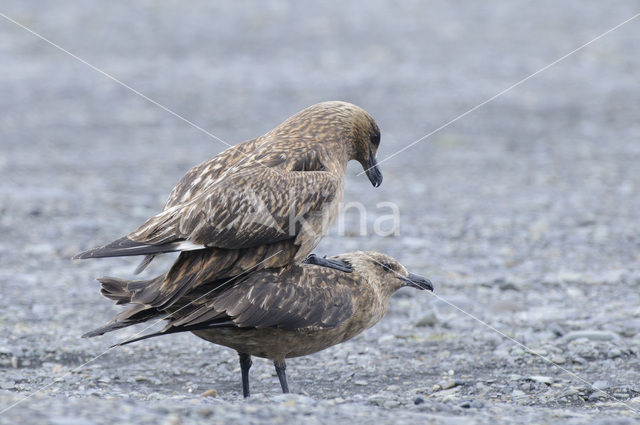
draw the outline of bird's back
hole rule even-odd
[[[211,342],[229,347],[243,353],[271,359],[296,357],[311,354],[345,341],[374,325],[383,317],[386,306],[370,283],[359,272],[346,273],[324,267],[303,264],[289,266],[280,272],[266,271],[257,273],[209,299],[205,297],[193,304],[204,303],[205,308],[196,307],[183,317],[186,312],[176,312],[174,323],[187,327],[197,323],[198,310],[225,311],[233,325],[194,330],[194,334]],[[193,320],[184,320],[190,316]]]

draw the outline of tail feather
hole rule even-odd
[[[132,325],[144,322],[151,319],[162,315],[163,313],[153,308],[142,305],[136,305],[119,314],[110,322],[103,326],[88,332],[82,335],[83,338],[93,337],[96,336]]]
[[[157,287],[163,282],[164,274],[153,279],[136,281],[109,277],[104,277],[97,279],[101,284],[101,294],[106,297],[113,300],[118,304],[127,304],[132,302],[132,298],[139,292],[157,294]],[[151,306],[142,304],[136,304],[116,316],[112,321],[105,325],[84,334],[82,337],[93,337],[125,327],[135,324],[144,322],[155,317],[161,316],[166,313]]]
[[[87,251],[82,252],[74,256],[73,259],[103,258],[106,257],[131,256],[140,255],[151,255],[179,251],[197,250],[204,248],[204,245],[197,244],[184,240],[180,240],[162,244],[154,245],[134,241],[125,236],[104,246],[95,248]],[[144,265],[140,271],[149,264],[145,260],[138,268]]]
[[[139,274],[143,271],[145,270],[155,257],[155,255],[146,255],[139,265],[138,265],[134,271],[134,274]]]
[[[229,327],[235,327],[236,325],[230,319],[222,322],[202,324],[187,326],[174,326],[170,322],[165,328],[160,331],[143,335],[142,336],[126,340],[116,344],[113,346],[121,346],[147,339],[149,338],[176,333],[189,332],[200,330]]]
[[[109,277],[103,277],[97,279],[101,284],[101,294],[107,298],[116,301],[117,304],[122,304],[129,303],[131,299],[131,293],[128,289],[128,284],[131,282],[127,280]]]
[[[116,301],[116,304],[138,303],[136,297],[140,294],[153,294],[150,296],[156,296],[159,288],[163,281],[165,276],[161,275],[153,279],[147,280],[129,280],[110,277],[102,277],[97,280],[102,284],[101,290],[101,294],[107,298]]]

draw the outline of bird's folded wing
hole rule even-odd
[[[171,192],[164,206],[163,210],[188,202],[194,194],[200,193],[207,185],[211,184],[234,170],[234,168],[252,160],[250,154],[255,148],[258,143],[257,139],[253,139],[228,148],[214,157],[195,166],[188,171],[181,179]],[[148,266],[155,257],[156,253],[148,253],[134,271],[134,274],[139,274]],[[140,250],[146,250],[153,251],[148,246],[142,245]],[[177,250],[185,250],[181,248]]]
[[[197,328],[217,327],[221,325],[248,328],[263,328],[274,327],[286,329],[299,329],[309,327],[328,328],[338,326],[354,314],[354,295],[360,285],[350,274],[322,267],[309,265],[299,266],[289,267],[280,274],[267,271],[255,273],[209,298],[205,296],[198,300],[199,306],[187,315],[170,323],[168,328]]]
[[[184,240],[210,247],[236,249],[271,243],[295,237],[299,231],[303,219],[308,219],[310,215],[321,214],[323,205],[335,198],[340,178],[326,171],[280,171],[258,167],[252,167],[225,177],[189,201],[169,208],[150,219],[127,237],[135,242],[151,245],[162,245]]]
[[[172,316],[183,310],[184,315],[172,318],[163,330],[126,341],[119,345],[126,344],[149,338],[173,333],[220,328],[278,328],[290,330],[309,328],[330,328],[338,326],[348,320],[360,306],[367,305],[374,296],[370,287],[357,280],[352,273],[346,273],[324,267],[311,265],[292,265],[279,274],[271,271],[263,271],[255,273],[228,286],[214,282],[208,287],[201,287],[184,300],[191,299],[186,304],[182,304]],[[157,313],[158,309],[135,306],[121,314],[108,325],[91,332],[86,336],[93,336],[123,327],[138,321],[130,320],[150,310]]]
[[[139,255],[150,255],[168,252],[193,250],[211,247],[238,249],[269,244],[296,237],[303,225],[311,216],[322,214],[324,205],[335,198],[340,183],[340,178],[326,171],[280,171],[255,167],[223,178],[186,203],[173,206],[152,217],[132,233],[107,245],[89,250],[76,255],[76,259]]]
[[[230,147],[221,152],[216,156],[193,167],[185,174],[171,192],[164,206],[164,210],[187,202],[192,199],[194,195],[199,193],[206,189],[207,187],[228,174],[233,173],[236,167],[252,162],[252,157],[251,152],[260,144],[258,140],[254,139]]]

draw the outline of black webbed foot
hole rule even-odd
[[[350,273],[353,271],[353,267],[349,264],[345,262],[339,260],[333,259],[328,259],[325,257],[320,257],[314,254],[310,254],[304,259],[303,263],[316,265],[329,268],[335,269],[343,272]]]

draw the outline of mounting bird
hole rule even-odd
[[[382,253],[358,251],[335,256],[331,260],[351,268],[351,273],[311,264],[293,264],[277,269],[260,270],[229,280],[210,282],[186,293],[168,309],[159,309],[141,304],[134,305],[117,316],[110,323],[82,336],[91,337],[154,318],[164,318],[170,321],[162,331],[123,342],[125,344],[156,336],[188,331],[208,341],[234,349],[238,352],[241,367],[243,396],[249,397],[249,370],[251,366],[251,355],[273,360],[283,392],[289,392],[285,371],[285,359],[308,355],[345,341],[376,324],[384,316],[389,297],[401,287],[409,286],[421,289],[434,290],[431,281],[411,273],[394,259]],[[130,303],[137,288],[146,283],[102,277],[102,294],[120,304]]]
[[[264,135],[229,148],[211,159],[189,170],[172,191],[163,210],[129,234],[109,244],[77,254],[74,259],[142,255],[146,256],[135,272],[141,272],[157,254],[177,251],[181,253],[164,280],[146,286],[137,293],[136,301],[159,307],[168,307],[194,285],[238,275],[246,271],[278,267],[301,261],[310,254],[334,222],[343,196],[345,171],[348,161],[355,160],[361,164],[374,188],[381,184],[382,176],[375,159],[380,140],[380,130],[372,117],[358,106],[346,102],[330,101],[316,104],[301,111]],[[341,268],[339,264],[313,255],[309,260],[315,264]]]

